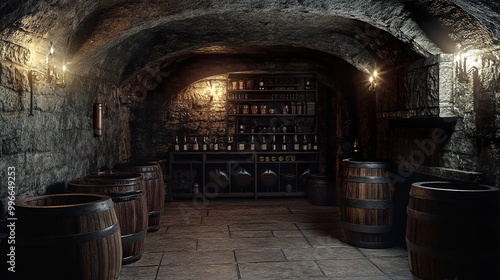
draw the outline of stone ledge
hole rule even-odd
[[[452,180],[473,183],[480,183],[485,181],[485,174],[478,172],[453,169],[441,167],[421,166],[417,168],[417,172],[422,174],[436,177],[448,180]]]

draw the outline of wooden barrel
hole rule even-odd
[[[500,189],[495,187],[465,183],[438,182],[420,182],[412,184],[407,210],[408,220],[407,218],[406,238],[410,270],[413,275],[421,279],[500,279]]]
[[[57,194],[24,198],[15,202],[15,214],[17,219],[15,223],[16,241],[15,253],[16,259],[15,276],[19,279],[77,279],[81,280],[92,279],[119,279],[121,268],[122,250],[119,224],[113,206],[113,202],[109,196],[90,194]]]
[[[160,215],[164,207],[165,199],[165,190],[162,172],[160,165],[154,162],[138,163],[131,162],[133,163],[121,163],[116,165],[115,168],[117,170],[138,173],[142,175],[146,190],[146,196],[148,211],[148,230],[150,232],[159,230],[160,226]]]
[[[393,194],[393,186],[390,182],[389,162],[347,159],[343,161],[341,176],[340,206],[341,222],[348,243],[357,247],[370,248],[386,248],[392,246]]]
[[[308,185],[308,194],[309,202],[314,205],[329,205],[333,204],[334,200],[334,190],[330,179],[328,176],[321,174],[310,174],[307,179]]]
[[[144,249],[144,243],[147,231],[148,214],[146,198],[143,192],[144,187],[141,175],[136,173],[122,172],[117,173],[110,173],[95,175],[90,175],[81,180],[75,180],[68,183],[68,191],[76,193],[91,193],[102,194],[110,196],[114,203],[114,208],[120,225],[123,253],[122,264],[128,264],[139,260],[142,256]]]

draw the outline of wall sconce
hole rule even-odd
[[[478,68],[474,66],[470,68],[472,69],[467,70],[467,58],[466,56],[462,54],[463,55],[456,55],[455,58],[455,71],[458,82],[465,83],[469,82],[468,75],[471,73],[477,73],[478,69]]]
[[[43,83],[48,84],[52,87],[56,86],[63,88],[66,86],[65,81],[66,64],[62,64],[61,73],[54,62],[54,58],[55,50],[52,42],[51,41],[48,54],[45,58],[45,63],[47,68],[45,72],[36,70],[30,70],[28,73],[28,78],[30,89],[30,111],[29,116],[33,116],[33,89],[34,83]]]
[[[370,84],[369,89],[370,92],[375,92],[377,84],[378,74],[376,70],[375,70],[371,76],[370,76],[369,80]]]
[[[62,87],[66,87],[65,80],[66,65],[63,63],[59,70],[57,63],[56,65],[55,60],[55,50],[52,42],[51,41],[49,51],[45,58],[46,70],[45,72],[40,71],[36,70],[30,70],[28,74],[30,81],[35,82],[43,82],[52,86]]]
[[[212,81],[207,81],[208,87],[209,85],[210,94],[208,103],[211,103],[213,100],[214,99],[215,87],[212,83]]]
[[[93,126],[94,136],[97,137],[101,137],[103,134],[103,107],[102,103],[97,102],[93,104]]]

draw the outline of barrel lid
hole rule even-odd
[[[113,203],[110,197],[106,195],[81,193],[68,193],[66,194],[56,194],[28,197],[20,199],[15,201],[16,208],[16,212],[34,210],[29,212],[32,214],[38,214],[43,215],[49,211],[51,215],[68,216],[79,216],[88,213],[96,213],[105,211],[113,208]]]
[[[348,167],[365,168],[387,168],[390,166],[390,162],[386,160],[370,159],[352,158],[348,158],[343,160],[343,165]]]
[[[84,178],[86,179],[110,181],[122,180],[131,181],[137,181],[141,179],[142,175],[138,173],[133,172],[117,171],[111,171],[106,173],[98,174],[94,174],[88,175]]]
[[[445,181],[429,181],[425,182],[416,182],[411,185],[419,188],[423,188],[427,189],[444,191],[459,192],[483,192],[500,191],[500,189],[496,187],[492,186],[478,184],[470,183],[457,183]]]

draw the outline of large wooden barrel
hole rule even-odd
[[[314,205],[330,205],[334,203],[335,194],[330,177],[323,174],[310,174],[308,177],[308,194],[309,202]]]
[[[43,279],[60,280],[75,279],[81,280],[94,279],[119,279],[121,269],[122,249],[120,235],[120,229],[111,198],[107,196],[94,194],[57,194],[24,198],[16,201],[15,211],[16,252],[16,271],[13,275],[20,279]]]
[[[390,166],[388,162],[378,161],[345,159],[343,162],[341,175],[340,210],[342,225],[347,242],[354,246],[366,248],[386,248],[392,246],[393,194],[393,186],[390,181]]]
[[[421,279],[500,279],[500,189],[495,187],[465,183],[438,182],[420,182],[412,184],[407,210],[408,217],[407,221],[406,238],[410,270],[413,275]]]
[[[160,215],[164,207],[165,199],[165,190],[162,172],[160,165],[154,162],[137,163],[133,162],[129,163],[123,163],[117,164],[114,168],[117,170],[137,173],[141,174],[145,184],[146,197],[148,210],[148,230],[150,232],[159,230],[160,226]]]
[[[144,243],[147,231],[148,215],[146,197],[143,192],[144,186],[141,175],[136,173],[122,172],[117,173],[109,173],[94,175],[90,175],[80,180],[75,180],[68,183],[68,191],[76,193],[91,193],[102,194],[110,196],[114,203],[114,208],[120,225],[123,251],[122,264],[128,264],[139,260],[142,256],[144,249]]]

